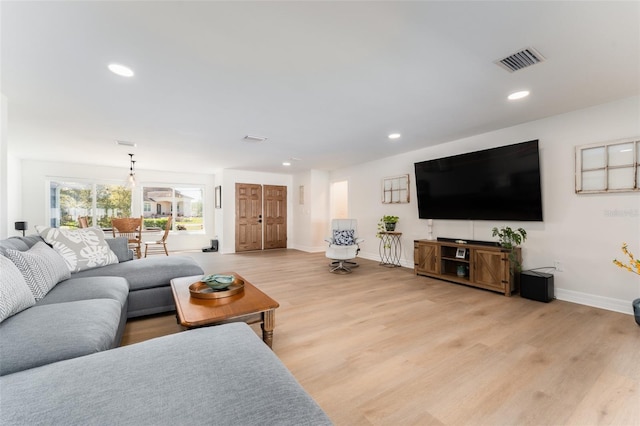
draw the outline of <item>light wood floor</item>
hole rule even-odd
[[[547,304],[515,296],[511,297],[414,275],[412,270],[404,268],[390,269],[360,258],[360,267],[348,276],[328,273],[328,262],[323,253],[310,254],[293,250],[277,250],[258,253],[223,255],[216,253],[190,253],[208,273],[235,271],[278,301],[273,350],[298,380],[337,425],[640,425],[640,329],[631,316],[556,300]],[[124,344],[180,331],[173,314],[129,321]]]

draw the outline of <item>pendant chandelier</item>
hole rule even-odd
[[[131,188],[135,187],[136,183],[135,172],[135,160],[133,160],[133,155],[135,154],[129,153],[130,159],[130,164],[129,175],[127,179],[127,186]]]

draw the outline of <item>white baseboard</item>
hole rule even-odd
[[[327,247],[325,246],[321,246],[317,247],[291,244],[293,245],[288,245],[288,248],[302,251],[312,253],[322,252],[326,251]]]
[[[630,301],[589,294],[575,291],[556,288],[555,293],[556,299],[571,302],[617,312],[633,315],[633,309]]]

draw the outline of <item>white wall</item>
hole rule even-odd
[[[8,183],[9,179],[7,149],[8,151],[7,134],[7,109],[8,105],[6,96],[0,93],[0,199],[3,203],[0,203],[0,238],[6,238],[8,235],[8,203],[5,201],[8,200]]]
[[[295,175],[293,179],[294,204],[293,209],[293,224],[294,230],[289,247],[310,252],[325,251],[327,244],[324,240],[328,235],[329,176],[328,172],[312,170],[305,173]],[[299,203],[299,187],[304,185],[304,204]]]
[[[106,181],[112,181],[117,184],[124,184],[127,173],[126,168],[103,167],[66,163],[59,163],[28,160],[23,160],[21,164],[22,186],[22,220],[28,221],[31,233],[36,225],[48,225],[46,214],[48,192],[47,181],[52,178],[83,179]],[[193,231],[172,232],[168,239],[169,250],[181,250],[200,249],[208,245],[214,234],[214,212],[213,205],[214,195],[213,190],[214,176],[206,174],[174,173],[162,171],[136,170],[136,176],[138,183],[133,194],[134,200],[141,197],[140,191],[143,185],[171,184],[180,184],[203,185],[205,189],[205,204],[203,208],[204,219],[206,233]],[[132,215],[137,216],[141,215],[141,204],[134,202],[132,206]],[[151,240],[158,236],[150,236]]]
[[[21,161],[8,153],[7,125],[8,107],[8,102],[6,97],[0,94],[0,238],[6,238],[12,236],[21,235],[21,231],[15,231],[13,222],[25,220],[22,216],[21,164]]]
[[[574,148],[579,145],[640,136],[640,97],[632,97],[623,100],[463,139],[332,172],[331,181],[348,179],[350,191],[350,216],[358,219],[360,236],[367,240],[361,245],[361,256],[379,261],[378,248],[379,240],[375,238],[377,220],[384,214],[400,216],[397,230],[402,232],[403,266],[413,267],[413,240],[427,237],[427,221],[418,219],[414,173],[413,166],[415,162],[537,139],[540,145],[544,222],[510,222],[433,220],[434,236],[481,240],[492,240],[491,229],[495,226],[525,227],[529,236],[523,247],[524,269],[552,266],[555,261],[561,261],[564,272],[554,272],[556,296],[562,299],[622,312],[631,313],[631,300],[640,297],[640,277],[612,265],[612,258],[622,258],[620,247],[623,242],[627,242],[631,251],[640,255],[640,193],[576,195],[574,189]],[[409,204],[383,205],[380,201],[380,184],[382,177],[410,173],[411,199]]]

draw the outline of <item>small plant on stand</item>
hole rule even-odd
[[[521,265],[516,253],[516,248],[526,240],[527,234],[523,228],[519,228],[515,230],[507,226],[499,228],[494,227],[492,231],[492,236],[498,236],[500,244],[503,248],[509,250],[510,272],[513,276],[517,272],[521,272]]]
[[[377,229],[376,238],[382,238],[382,233],[395,230],[395,225],[398,221],[400,217],[396,216],[384,215],[379,221],[377,225]],[[388,223],[392,226],[387,226]],[[385,247],[389,248],[386,245]]]

